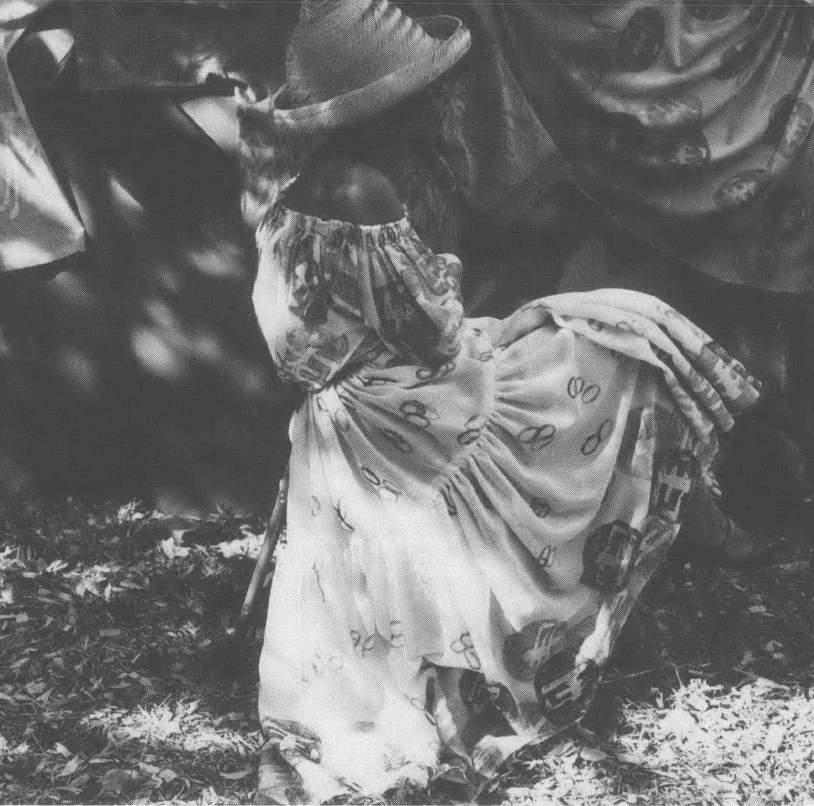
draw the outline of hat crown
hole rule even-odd
[[[419,23],[385,0],[304,0],[301,9],[300,20],[291,37],[286,61],[286,78],[291,102],[296,106],[323,102],[364,87],[397,71],[419,58],[431,54],[439,42],[429,35]]]

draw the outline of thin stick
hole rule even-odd
[[[604,678],[600,681],[599,686],[612,685],[629,680],[657,673],[662,674],[666,672],[671,671],[675,673],[679,670],[701,675],[706,674],[702,667],[710,664],[703,664],[701,669],[697,668],[698,664],[684,664],[678,665],[672,664],[664,664],[638,671]]]
[[[245,596],[235,633],[235,639],[240,640],[248,633],[249,623],[256,607],[258,594],[263,587],[270,572],[274,551],[284,527],[289,474],[288,466],[280,482],[278,493],[273,510],[268,523],[265,538],[258,556],[253,575]]]

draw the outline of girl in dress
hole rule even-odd
[[[463,317],[459,259],[438,249],[437,217],[424,217],[421,235],[413,223],[404,161],[416,153],[433,154],[422,92],[466,54],[471,35],[458,19],[444,16],[413,20],[383,0],[326,0],[305,3],[289,49],[286,86],[261,102],[242,97],[243,126],[265,128],[276,144],[274,178],[257,232],[260,263],[253,296],[258,319],[281,377],[300,388],[305,397],[292,419],[286,541],[279,549],[260,667],[260,718],[268,740],[261,757],[258,803],[320,802],[346,792],[379,794],[406,778],[420,783],[445,754],[464,759],[485,779],[523,743],[555,734],[585,714],[616,638],[647,579],[661,562],[689,511],[710,518],[709,473],[720,433],[757,400],[756,382],[708,336],[660,300],[633,291],[607,290],[554,296],[528,303],[505,319]],[[731,560],[754,555],[751,540],[728,525],[716,539]]]

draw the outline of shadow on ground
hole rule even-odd
[[[43,54],[16,53],[11,67],[19,81],[38,87],[24,92],[25,107],[65,190],[75,206],[89,234],[87,253],[46,268],[61,271],[52,281],[38,271],[0,273],[0,498],[34,494],[58,500],[68,494],[96,500],[134,496],[168,511],[209,511],[218,504],[256,512],[270,507],[273,484],[287,463],[286,425],[292,409],[276,379],[250,303],[256,260],[253,239],[241,221],[238,170],[235,157],[220,150],[169,96],[154,92],[79,92],[75,63],[58,75]],[[24,81],[32,62],[46,73]]]
[[[167,519],[133,506],[89,508],[71,502],[47,510],[23,503],[0,510],[0,711],[0,802],[137,803],[149,802],[250,803],[260,734],[255,713],[259,635],[239,652],[228,643],[252,569],[263,521],[220,513],[201,522]],[[802,544],[791,549],[778,566],[747,575],[685,565],[678,556],[654,578],[620,640],[598,698],[582,727],[556,740],[523,749],[479,795],[480,802],[587,803],[742,803],[757,784],[769,786],[759,803],[803,803],[814,785],[794,783],[787,769],[812,770],[814,710],[806,697],[814,653],[810,548]],[[387,803],[442,803],[472,798],[448,776],[439,775],[422,791],[404,787],[388,796]],[[718,799],[704,800],[714,779]],[[187,545],[191,533],[207,545]],[[787,793],[781,787],[783,777],[794,784]],[[702,740],[724,749],[707,752]]]

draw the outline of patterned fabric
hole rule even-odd
[[[19,29],[0,31],[0,161],[0,271],[15,270],[50,263],[82,250],[85,244],[84,228],[62,192],[15,87],[7,62],[8,52],[21,34]],[[0,20],[11,25],[17,18],[32,10],[27,3],[21,3],[7,11]]]
[[[261,262],[254,293],[258,319],[280,370],[309,393],[290,425],[292,447],[286,543],[279,549],[260,668],[260,714],[264,729],[303,778],[298,798],[317,803],[345,791],[380,793],[404,777],[422,781],[445,747],[488,776],[507,755],[534,737],[552,735],[580,717],[592,699],[612,646],[642,587],[664,556],[679,528],[688,496],[714,460],[717,431],[730,427],[732,414],[751,405],[758,395],[753,378],[702,332],[661,301],[635,292],[609,291],[555,296],[528,304],[506,319],[461,319],[456,260],[424,248],[407,221],[369,226],[323,221],[278,206],[258,233]]]
[[[514,73],[501,80],[507,88],[516,80],[570,167],[570,178],[614,219],[680,259],[722,279],[782,292],[814,289],[814,146],[809,135],[814,118],[814,9],[802,2],[781,3],[777,0],[630,0],[615,3],[562,0],[546,4],[505,0],[499,4],[471,1],[481,32],[493,46],[480,50],[478,70],[499,77],[505,73],[504,59],[509,61]],[[477,94],[478,83],[461,78],[453,88],[466,115],[476,120],[479,108],[493,104],[491,96]],[[463,144],[471,150],[466,174],[492,161],[492,154],[478,152],[478,128],[464,127]],[[546,205],[518,185],[518,194],[528,210],[514,215],[546,221]],[[545,167],[532,169],[541,191],[547,191],[560,159],[550,155]],[[508,140],[503,160],[523,164],[528,157],[522,147],[514,157]]]
[[[434,255],[417,236],[406,218],[383,226],[363,226],[327,221],[290,210],[281,204],[257,231],[261,258],[253,302],[281,376],[313,391],[324,386],[348,363],[382,341],[394,352],[431,365],[454,355],[459,347],[457,336],[463,313],[460,297],[460,264],[453,255]]]
[[[466,22],[473,28],[473,44],[471,52],[465,61],[430,86],[439,127],[436,146],[443,154],[454,175],[457,188],[469,205],[496,221],[506,223],[542,223],[550,214],[551,204],[547,197],[557,182],[567,176],[565,160],[521,89],[500,46],[499,4],[489,3],[482,11],[474,0],[471,4],[479,15],[476,20],[462,4],[450,4],[450,9],[439,9],[431,3],[428,7],[405,6],[411,14],[430,13],[438,9],[467,17]]]

